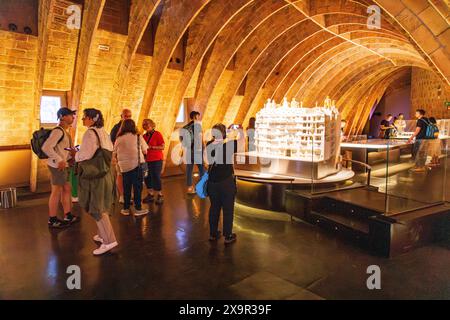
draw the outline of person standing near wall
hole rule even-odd
[[[161,175],[163,167],[163,151],[165,147],[165,142],[161,133],[155,130],[156,126],[155,122],[150,119],[145,119],[143,122],[143,128],[146,132],[144,135],[144,139],[148,146],[148,149],[146,157],[148,172],[145,182],[148,194],[143,201],[145,203],[156,202],[156,204],[162,204],[164,200],[162,192],[162,188]],[[155,202],[155,191],[157,193],[157,197]]]
[[[79,205],[85,212],[90,214],[95,219],[99,233],[92,238],[96,242],[101,243],[100,247],[93,251],[93,255],[101,255],[118,246],[117,240],[109,218],[114,200],[114,177],[111,170],[111,161],[113,146],[110,137],[104,128],[104,121],[102,113],[96,109],[85,109],[83,112],[83,125],[88,128],[83,137],[79,152],[76,152],[75,159],[79,165]],[[98,172],[101,174],[91,176]],[[93,162],[92,160],[103,160]]]
[[[58,126],[52,130],[48,138],[42,146],[42,150],[48,157],[47,163],[51,177],[51,193],[49,199],[49,215],[48,226],[52,228],[64,228],[75,222],[79,221],[79,218],[71,213],[72,203],[71,199],[72,193],[72,188],[69,179],[69,165],[68,161],[72,157],[69,150],[73,147],[71,138],[67,131],[74,121],[75,112],[67,108],[62,108],[58,110],[57,115],[59,122]],[[61,201],[64,212],[64,220],[57,219],[58,206]]]
[[[121,115],[121,120],[116,124],[113,127],[110,134],[111,140],[113,144],[114,145],[123,121],[132,118],[132,114],[131,110],[127,109],[123,109]],[[119,202],[122,203],[124,202],[123,195],[124,191],[123,190],[123,179],[122,175],[118,166],[114,164],[114,168],[116,179],[116,184],[118,192],[119,198]]]

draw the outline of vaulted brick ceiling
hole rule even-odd
[[[355,133],[361,130],[360,120],[367,117],[372,107],[382,96],[387,87],[401,75],[405,68],[413,66],[432,70],[442,78],[446,84],[450,83],[449,14],[448,2],[436,0],[431,1],[423,0],[298,0],[166,0],[159,3],[163,7],[159,26],[156,35],[154,55],[140,115],[141,120],[151,112],[161,78],[172,54],[184,35],[188,33],[184,69],[162,123],[163,130],[169,131],[173,128],[178,108],[194,75],[198,74],[195,92],[195,103],[198,109],[204,113],[204,121],[207,127],[226,118],[230,122],[242,123],[255,114],[267,98],[279,100],[286,96],[304,102],[304,106],[311,106],[328,96],[336,102],[343,115],[350,122],[349,129]],[[372,5],[379,5],[382,16],[381,29],[368,29],[368,7]],[[219,83],[225,83],[224,88],[212,102],[213,93]],[[243,86],[243,97],[231,108],[233,99]]]
[[[441,92],[446,97],[450,95],[450,5],[448,0],[38,0],[10,2],[22,18],[15,22],[16,14],[0,15],[0,109],[6,114],[33,120],[30,125],[18,120],[24,126],[17,140],[21,143],[28,141],[28,134],[39,127],[39,102],[44,89],[67,92],[68,104],[73,109],[96,107],[104,111],[109,129],[118,118],[121,108],[131,108],[140,122],[147,117],[152,117],[168,139],[176,124],[176,119],[182,100],[202,111],[205,129],[217,122],[245,124],[263,105],[267,99],[295,98],[306,106],[320,104],[328,96],[334,101],[348,123],[348,133],[360,133],[373,108],[392,84],[408,77],[423,76],[423,85],[436,91],[435,104],[441,104]],[[68,28],[68,5],[83,5],[81,29]],[[5,30],[5,23],[29,21],[35,25],[30,36]],[[373,5],[381,9],[381,28],[368,27],[369,10]],[[9,137],[6,124],[0,130],[3,134],[0,143],[16,143],[15,138]],[[38,162],[33,156],[31,178],[32,190],[36,184]],[[38,3],[38,19],[29,19],[23,12],[35,12]],[[79,121],[75,131],[81,136],[84,130]],[[32,84],[34,96],[27,91]],[[424,103],[422,99],[416,99],[415,103]]]
[[[304,106],[319,104],[328,96],[335,101],[343,116],[348,122],[347,133],[359,133],[373,108],[389,86],[412,67],[429,70],[439,76],[447,88],[450,83],[450,10],[448,0],[130,0],[129,18],[124,11],[126,0],[84,0],[83,20],[71,91],[71,108],[76,108],[96,101],[83,98],[83,92],[89,77],[89,66],[94,64],[96,53],[93,46],[101,37],[100,29],[105,25],[103,17],[118,12],[128,18],[128,32],[125,24],[121,22],[120,35],[125,43],[120,58],[110,64],[114,74],[109,80],[112,85],[102,83],[102,88],[109,96],[100,108],[106,112],[107,126],[111,127],[124,104],[123,95],[134,76],[130,73],[144,60],[136,58],[138,49],[152,37],[150,67],[138,74],[145,84],[139,88],[139,107],[133,107],[139,114],[139,123],[149,115],[157,121],[159,129],[168,137],[173,130],[181,102],[187,97],[203,115],[205,128],[218,122],[233,123],[246,123],[263,105],[267,99],[281,100],[285,97],[302,101]],[[381,9],[381,27],[369,28],[368,21],[373,5]],[[184,52],[180,69],[174,72],[171,60],[180,49]],[[55,6],[61,0],[43,0],[39,3]],[[88,84],[90,90],[86,96],[91,97],[96,88]],[[111,10],[111,3],[122,6]]]

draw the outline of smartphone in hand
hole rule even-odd
[[[72,148],[64,148],[64,150],[69,151],[76,150],[74,151],[79,151],[79,147],[81,146],[78,145]]]

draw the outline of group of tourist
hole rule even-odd
[[[154,202],[158,205],[164,204],[161,178],[164,162],[165,141],[152,119],[145,119],[142,124],[143,136],[133,119],[131,111],[125,108],[121,114],[121,120],[112,129],[110,135],[105,131],[103,114],[98,109],[84,109],[82,118],[83,124],[87,129],[82,138],[81,145],[75,147],[68,131],[75,119],[75,111],[62,107],[57,113],[59,125],[52,130],[42,147],[42,151],[48,156],[47,162],[51,178],[51,194],[49,200],[49,215],[48,226],[54,228],[65,228],[81,220],[72,213],[71,186],[69,179],[69,168],[76,168],[78,180],[78,198],[81,209],[90,214],[97,222],[98,232],[92,239],[101,245],[92,253],[99,255],[109,251],[118,245],[109,217],[113,203],[117,200],[122,203],[121,214],[127,216],[133,212],[134,216],[148,215],[149,210],[142,205]],[[211,203],[209,214],[210,232],[210,241],[216,241],[222,236],[218,229],[220,213],[223,212],[223,234],[226,244],[236,241],[236,235],[232,232],[236,186],[233,167],[234,154],[245,150],[245,137],[241,126],[232,125],[228,129],[222,124],[215,124],[212,129],[212,140],[205,144],[199,112],[194,111],[190,113],[190,122],[180,130],[180,135],[186,167],[186,185],[188,194],[196,194],[193,182],[193,167],[197,166],[200,177],[208,173],[207,193]],[[436,135],[430,140],[428,126],[437,126],[434,118],[426,119],[424,110],[420,109],[416,111],[417,122],[415,131],[407,143],[414,141],[413,156],[415,163],[414,172],[425,172],[427,155],[432,155],[431,166],[439,165],[440,145],[437,129],[433,131]],[[407,125],[401,113],[391,125],[392,115],[388,114],[379,126],[384,138],[392,137],[391,129],[402,133]],[[247,129],[248,151],[255,151],[254,139],[255,119],[251,118]],[[64,219],[58,219],[57,213],[60,202],[64,211]],[[142,199],[144,183],[147,189],[146,196]]]
[[[394,136],[398,133],[400,134],[403,133],[406,127],[406,122],[404,118],[404,114],[400,113],[398,116],[393,118],[392,114],[387,114],[385,118],[381,121],[380,128],[380,138],[385,139],[389,139]]]
[[[49,200],[49,216],[48,225],[52,228],[64,228],[80,221],[79,217],[73,214],[71,196],[72,187],[69,178],[69,170],[76,168],[78,180],[78,198],[80,208],[95,219],[98,232],[92,239],[100,246],[93,251],[93,255],[101,255],[118,246],[117,240],[109,218],[116,200],[124,204],[120,214],[129,216],[133,204],[135,216],[143,216],[150,212],[141,204],[154,202],[160,206],[164,201],[161,178],[163,167],[165,143],[163,136],[156,128],[155,121],[146,118],[142,123],[143,135],[139,134],[139,130],[132,118],[131,110],[124,109],[121,114],[121,120],[113,128],[109,135],[104,127],[104,117],[99,109],[83,109],[83,124],[87,129],[82,138],[81,146],[74,146],[68,130],[75,120],[75,111],[62,107],[57,114],[59,125],[53,129],[42,147],[42,151],[48,156],[47,162],[51,177],[51,194]],[[180,137],[185,155],[187,193],[191,194],[195,193],[193,182],[193,169],[196,164],[200,177],[208,171],[209,177],[207,189],[211,204],[209,215],[210,229],[210,241],[216,241],[222,236],[218,229],[220,213],[223,210],[223,232],[225,245],[236,241],[236,235],[232,231],[236,185],[233,168],[233,156],[243,144],[244,135],[241,129],[235,139],[227,139],[228,129],[222,124],[216,124],[212,130],[212,140],[205,145],[203,138],[203,133],[200,121],[200,113],[193,111],[190,115],[191,120],[181,131]],[[62,220],[57,217],[59,203],[63,205],[64,216]],[[144,199],[141,198],[144,182],[147,188],[147,194]]]
[[[140,135],[135,122],[131,119],[132,115],[131,110],[123,109],[121,116],[121,121],[114,126],[110,135],[111,140],[114,144],[113,171],[115,171],[117,188],[119,195],[119,202],[124,204],[120,214],[129,215],[133,193],[134,216],[139,216],[146,215],[149,211],[142,207],[142,202],[147,203],[154,202],[157,204],[162,204],[164,200],[162,192],[161,174],[163,167],[163,151],[165,147],[165,142],[161,133],[155,130],[156,126],[155,122],[150,119],[144,119],[142,127],[146,134]],[[142,200],[142,194],[144,181],[147,188],[147,196]]]
[[[412,159],[414,160],[415,164],[411,171],[414,172],[425,172],[432,167],[439,166],[440,162],[441,148],[441,143],[439,139],[439,130],[437,126],[437,120],[433,117],[427,118],[425,110],[421,109],[417,109],[415,115],[417,120],[415,130],[408,140],[408,144],[414,142],[412,150]],[[380,124],[380,138],[389,139],[396,136],[397,133],[404,133],[406,126],[406,122],[402,113],[400,113],[392,122],[393,118],[392,114],[387,114]],[[434,133],[432,137],[427,136],[427,130],[429,127],[433,127],[432,133]],[[431,162],[427,165],[426,165],[427,156],[431,156]]]

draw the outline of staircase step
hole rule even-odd
[[[369,221],[363,219],[353,218],[336,213],[332,212],[321,212],[311,211],[310,217],[315,223],[327,226],[329,228],[333,229],[338,232],[341,231],[345,233],[353,233],[358,237],[368,237],[369,233]]]

